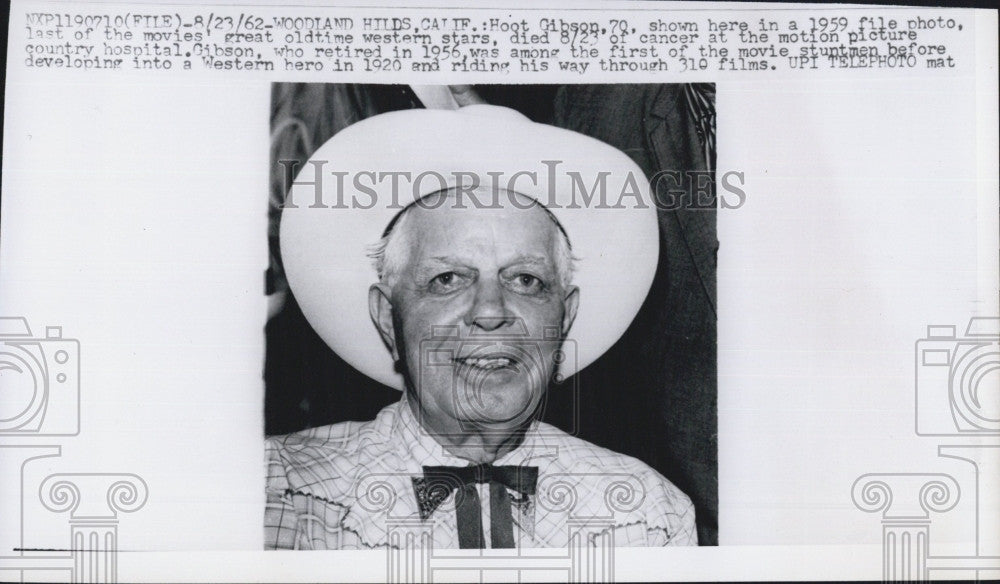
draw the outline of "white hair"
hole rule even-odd
[[[407,228],[409,212],[413,205],[407,207],[396,217],[389,230],[379,241],[369,247],[368,256],[372,261],[380,282],[387,284],[391,287],[395,285],[395,281],[408,258],[410,245],[410,234]]]
[[[393,287],[408,258],[412,234],[408,226],[409,211],[416,205],[411,204],[400,212],[390,225],[389,230],[379,241],[369,246],[367,256],[372,259],[379,281]],[[570,285],[577,259],[573,254],[569,239],[562,226],[551,212],[537,201],[532,203],[544,211],[560,233],[555,245],[554,261],[560,284],[564,289]]]

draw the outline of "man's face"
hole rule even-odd
[[[562,287],[555,255],[561,234],[546,211],[536,206],[524,209],[527,199],[518,199],[519,209],[501,195],[502,208],[479,208],[467,203],[458,209],[453,196],[442,195],[446,200],[410,209],[405,228],[408,252],[390,288],[384,284],[373,286],[372,299],[391,309],[391,318],[373,315],[395,356],[405,366],[409,389],[418,401],[424,423],[439,431],[461,429],[502,430],[520,427],[533,415],[556,369],[554,354],[575,315],[578,293],[574,287]]]

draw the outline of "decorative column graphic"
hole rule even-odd
[[[949,511],[958,503],[960,495],[959,484],[951,477],[944,474],[867,474],[858,478],[852,489],[852,497],[856,506],[867,512],[882,512],[883,538],[883,580],[888,581],[909,581],[926,579],[930,534],[931,512],[942,513]]]
[[[117,582],[118,514],[139,511],[148,499],[148,486],[138,475],[126,473],[51,473],[38,484],[26,483],[27,471],[36,460],[58,458],[75,445],[69,441],[80,434],[80,379],[81,375],[80,344],[78,340],[64,337],[62,327],[46,326],[44,335],[33,335],[26,319],[22,317],[0,317],[0,459],[1,479],[13,487],[0,501],[0,581],[71,581],[75,583]],[[55,549],[28,549],[24,543],[41,534],[33,532],[38,517],[25,516],[25,509],[36,508],[35,497],[47,512],[68,514],[67,547]]]
[[[117,573],[116,554],[118,549],[117,532],[119,513],[130,513],[141,509],[147,501],[148,491],[146,483],[135,474],[89,474],[52,474],[41,483],[38,494],[44,506],[52,512],[61,513],[69,511],[70,521],[70,548],[73,560],[74,582],[115,582]]]
[[[410,493],[397,493],[393,485],[409,484],[410,477],[406,474],[404,481],[390,481],[383,475],[366,477],[358,484],[359,502],[367,509],[385,517],[387,549],[386,569],[388,583],[432,583],[437,576],[450,572],[450,579],[460,575],[462,580],[493,581],[520,581],[537,577],[553,578],[556,573],[560,581],[577,582],[614,582],[615,519],[639,508],[646,495],[642,482],[632,475],[611,473],[603,474],[557,473],[540,479],[532,513],[564,529],[566,544],[559,547],[516,547],[511,549],[468,551],[434,549],[433,523],[411,516],[391,512],[400,498]],[[592,485],[586,493],[579,492],[581,483]],[[594,497],[594,488],[599,496]]]
[[[1000,501],[997,497],[1000,475],[1000,317],[973,317],[961,337],[954,325],[929,325],[926,337],[915,342],[915,432],[919,436],[948,438],[950,443],[937,446],[939,457],[967,461],[975,467],[975,484],[961,488],[962,495],[973,499],[976,516],[969,519],[976,527],[976,554],[968,556],[935,555],[931,546],[932,512],[945,513],[955,507],[960,495],[959,484],[949,475],[938,473],[898,473],[866,474],[855,480],[851,496],[857,508],[869,512],[882,512],[883,538],[883,577],[886,581],[931,579],[935,570],[969,573],[968,577],[977,579],[1000,573],[1000,557],[994,553],[1000,538]]]

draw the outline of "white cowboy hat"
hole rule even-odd
[[[473,105],[455,110],[405,110],[378,115],[348,126],[320,147],[303,168],[289,192],[280,223],[281,255],[290,288],[310,325],[340,357],[366,375],[389,386],[402,390],[404,382],[368,314],[368,289],[378,278],[368,253],[403,207],[427,195],[474,179],[536,199],[553,213],[567,234],[577,261],[572,283],[580,288],[578,315],[567,337],[576,343],[576,359],[563,364],[561,373],[567,377],[593,362],[619,339],[640,309],[651,284],[658,261],[658,222],[647,179],[639,167],[624,153],[600,141],[575,132],[532,122],[514,110],[496,106]]]

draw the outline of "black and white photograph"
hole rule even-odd
[[[265,546],[300,549],[352,549],[390,545],[386,519],[420,518],[438,547],[566,547],[571,517],[592,517],[618,546],[717,544],[715,281],[714,90],[712,85],[476,86],[393,86],[277,84],[273,87],[271,263],[266,375],[267,433],[269,461]],[[372,511],[363,499],[377,488],[393,489],[395,507]],[[294,187],[287,177],[301,167],[303,173]]]

